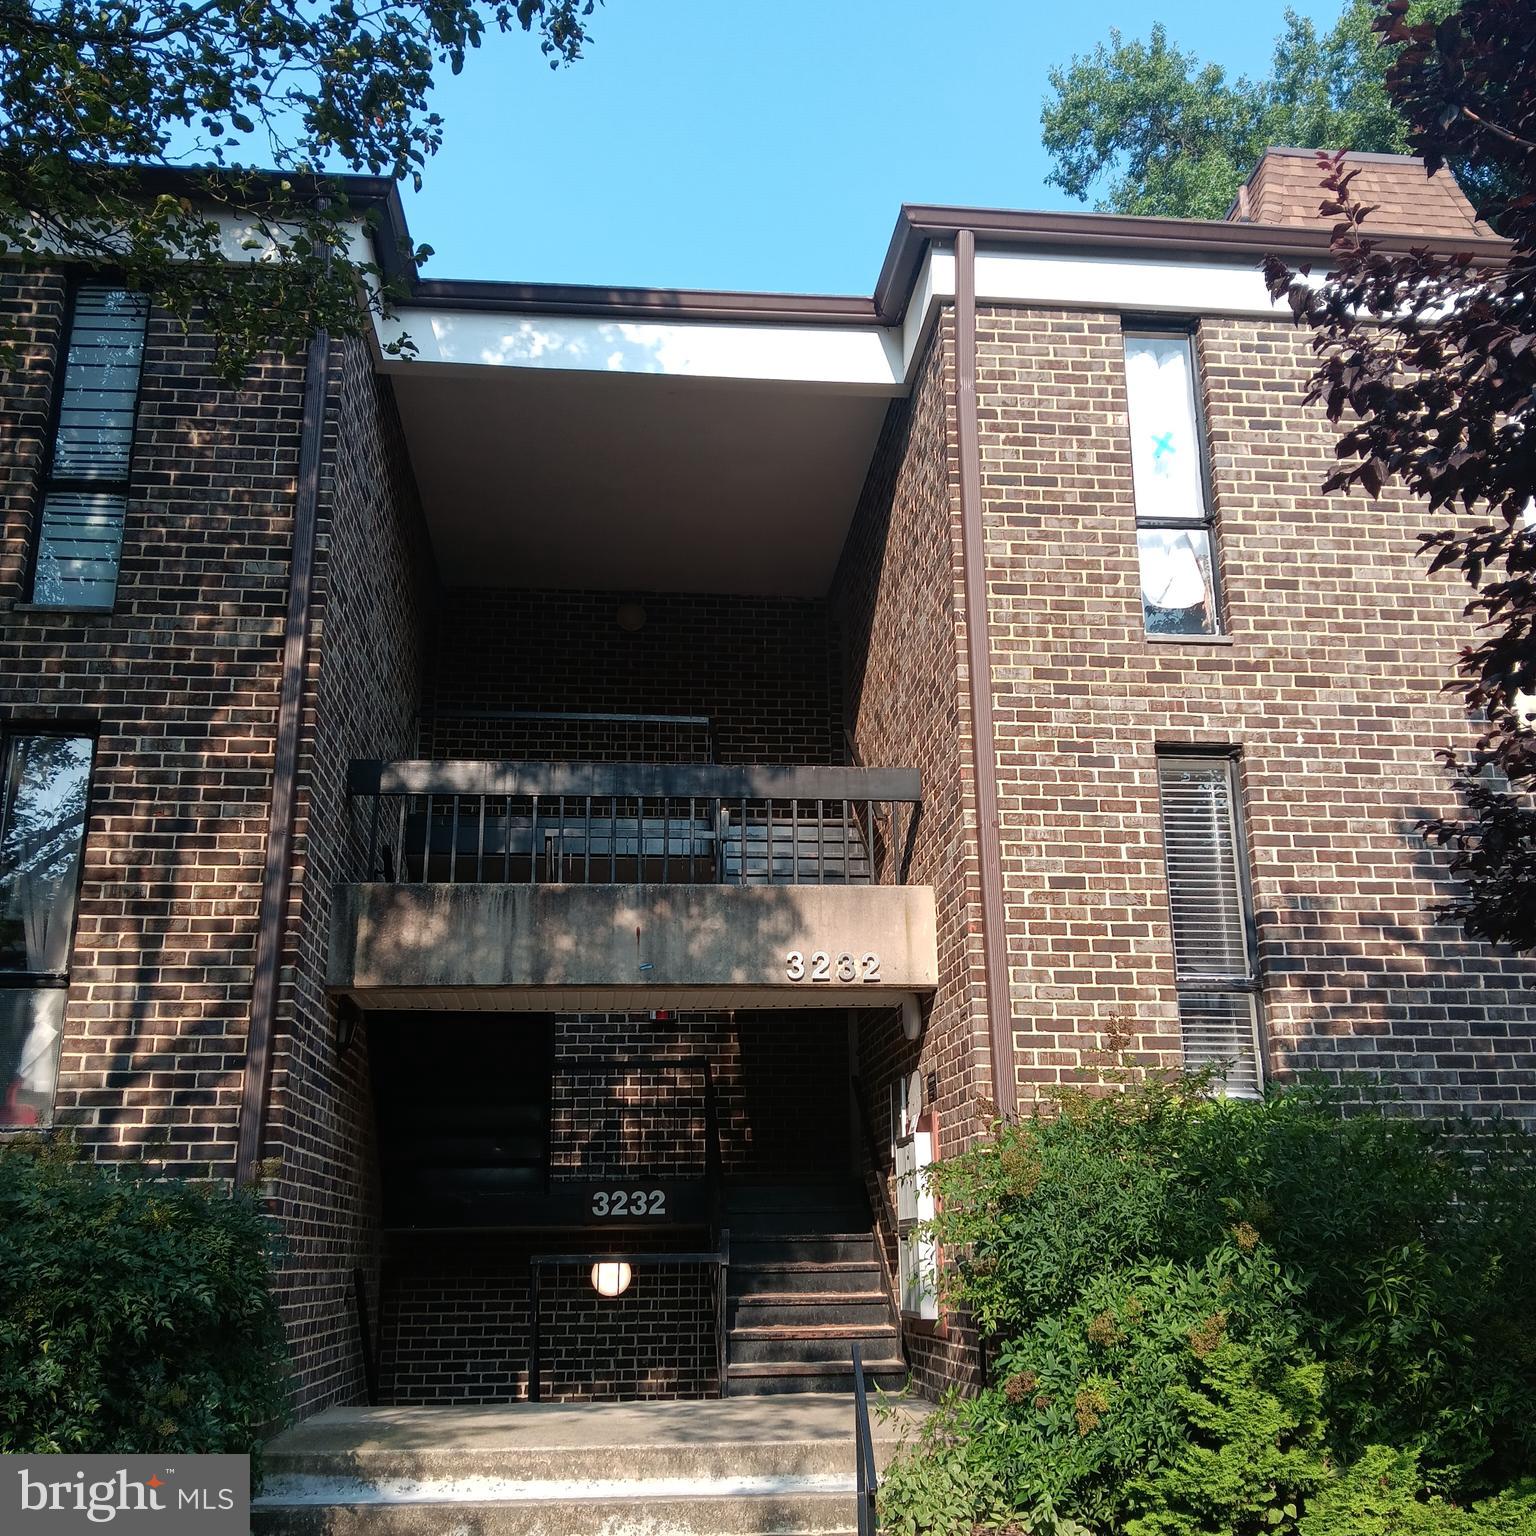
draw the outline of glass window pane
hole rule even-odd
[[[50,492],[44,499],[33,600],[41,605],[110,608],[115,599],[125,513],[125,499],[112,493]]]
[[[1247,903],[1238,854],[1236,816],[1230,767],[1224,760],[1167,759],[1160,764],[1160,796],[1176,975],[1180,981],[1222,978],[1252,978],[1253,964],[1247,921]]]
[[[0,970],[63,973],[68,964],[84,830],[92,745],[88,738],[41,734],[11,737],[6,750],[3,817],[0,821]]]
[[[149,305],[144,295],[91,283],[77,292],[62,388],[52,474],[55,479],[127,480],[129,474],[135,413]]]
[[[1206,527],[1137,529],[1145,629],[1150,633],[1181,634],[1216,634],[1218,630],[1211,534]]]
[[[901,1281],[901,1309],[904,1314],[935,1320],[938,1315],[937,1255],[934,1240],[917,1224],[931,1222],[935,1214],[935,1199],[924,1174],[933,1161],[933,1137],[931,1131],[917,1130],[900,1142],[895,1167],[897,1192],[899,1273]]]
[[[1231,1097],[1259,1097],[1262,1087],[1255,997],[1246,992],[1182,992],[1179,1001],[1184,1063],[1191,1071],[1212,1065],[1222,1069],[1215,1081]]]
[[[1136,509],[1139,518],[1171,518],[1204,521],[1206,516],[1195,398],[1191,342],[1188,336],[1128,336],[1124,338],[1129,421]]]
[[[51,1123],[67,989],[55,987],[32,989],[0,989],[0,1130],[45,1126]]]

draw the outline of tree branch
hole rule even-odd
[[[1536,144],[1517,135],[1498,124],[1484,118],[1464,104],[1458,108],[1462,114],[1481,128],[1492,133],[1506,141],[1529,152],[1536,152]]]
[[[99,46],[147,46],[162,42],[179,33],[187,30],[219,7],[224,0],[205,0],[202,4],[159,28],[144,32],[126,30],[103,32],[64,27],[38,16],[30,10],[7,17],[5,24],[25,31],[40,32],[63,41]]]

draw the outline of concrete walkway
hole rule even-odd
[[[770,1462],[776,1472],[792,1462],[800,1472],[849,1469],[855,1410],[851,1394],[785,1394],[724,1399],[606,1404],[519,1404],[483,1407],[430,1406],[331,1408],[278,1435],[268,1446],[264,1463],[273,1474],[351,1471],[351,1475],[413,1478],[440,1475],[447,1466],[481,1475],[495,1471],[524,1478],[559,1477],[579,1468],[584,1477],[697,1474],[742,1475]],[[910,1438],[930,1407],[924,1401],[871,1394],[871,1422],[878,1460],[883,1466],[903,1438]],[[878,1410],[882,1402],[894,1408],[888,1416]]]

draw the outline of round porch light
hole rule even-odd
[[[600,1262],[593,1265],[591,1271],[591,1282],[595,1291],[601,1296],[611,1299],[622,1295],[631,1284],[632,1274],[630,1264],[619,1262]]]

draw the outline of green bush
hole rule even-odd
[[[1498,1496],[1462,1508],[1426,1491],[1415,1453],[1369,1446],[1358,1462],[1328,1484],[1309,1509],[1299,1528],[1299,1536],[1529,1536],[1536,1528],[1536,1485],[1527,1483]]]
[[[1434,1529],[1471,1536],[1536,1529],[1530,1496],[1494,1497],[1536,1468],[1536,1143],[1508,1125],[1437,1124],[1358,1108],[1320,1091],[1294,1091],[1259,1102],[1209,1099],[1200,1079],[1152,1082],[1110,1095],[1069,1094],[1052,1114],[997,1127],[991,1139],[930,1171],[940,1210],[933,1233],[952,1258],[947,1303],[967,1309],[991,1343],[992,1379],[977,1396],[951,1396],[886,1478],[884,1517],[899,1532],[969,1533],[974,1526],[1137,1536],[1296,1532],[1300,1536],[1407,1536]]]
[[[0,1148],[0,1452],[252,1452],[287,1409],[288,1371],[282,1327],[270,1287],[268,1222],[253,1199],[175,1180],[156,1179],[140,1168],[103,1169],[64,1144],[22,1139]]]

